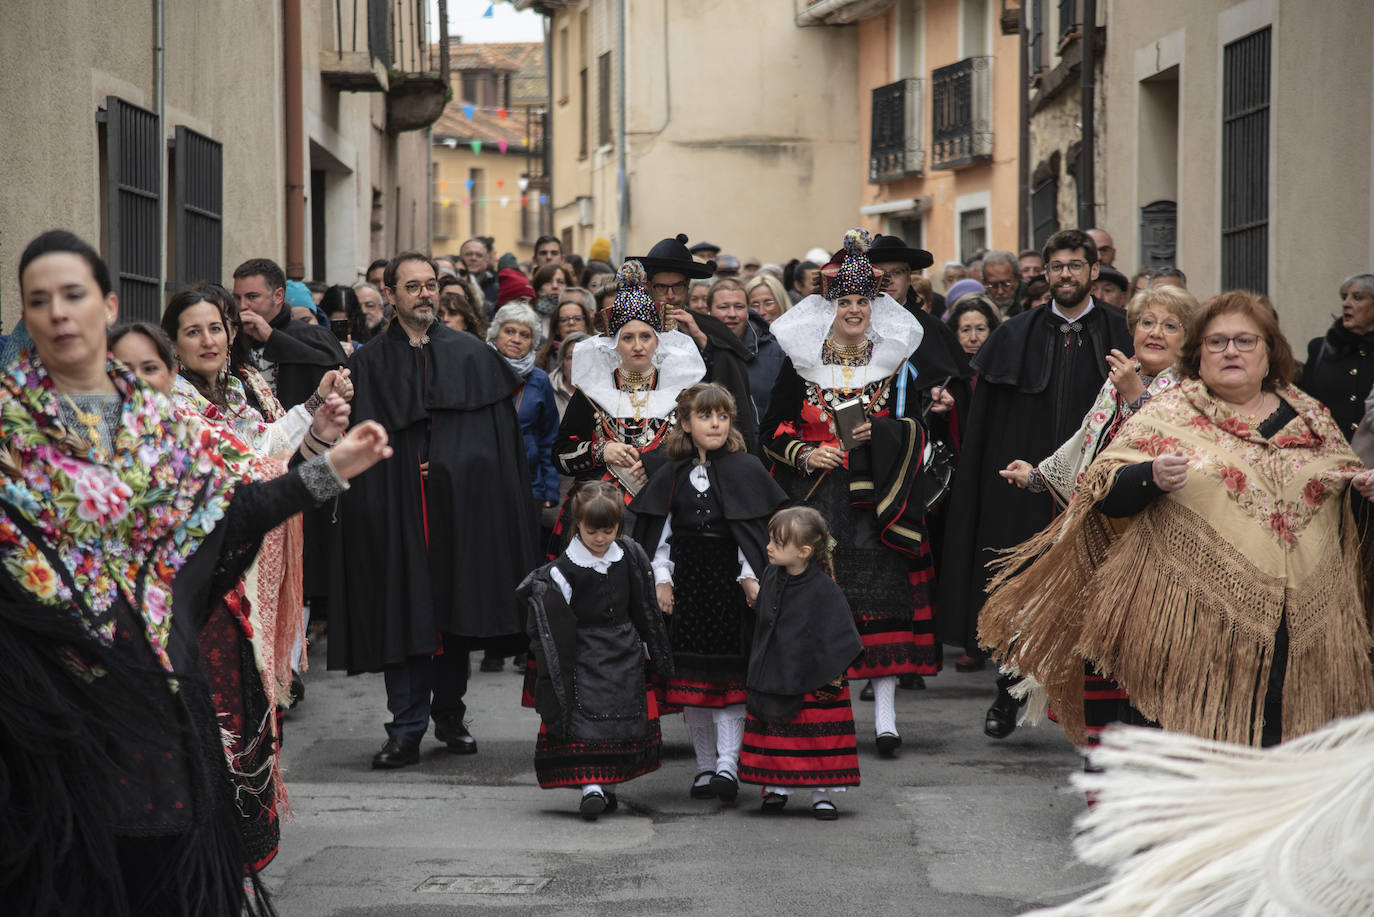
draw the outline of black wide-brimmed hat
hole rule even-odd
[[[868,251],[868,256],[871,262],[880,263],[891,261],[904,261],[915,271],[929,267],[933,264],[933,256],[927,251],[908,247],[904,240],[894,235],[878,235],[873,241]]]
[[[712,277],[716,270],[716,261],[700,262],[696,261],[687,247],[688,236],[679,233],[676,237],[663,239],[652,247],[647,255],[631,258],[642,264],[650,278],[661,272],[670,272],[679,273],[690,279],[704,279]]]

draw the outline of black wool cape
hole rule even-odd
[[[333,580],[342,593],[329,601],[329,667],[354,673],[372,671],[441,649],[441,632],[481,643],[524,647],[523,623],[515,596],[516,585],[537,563],[537,534],[523,440],[511,398],[519,380],[494,350],[471,336],[434,322],[428,330],[429,344],[413,348],[399,321],[352,356],[353,421],[377,420],[387,429],[395,455],[355,479],[340,501],[343,564]],[[420,464],[428,455],[428,479],[421,479]]]

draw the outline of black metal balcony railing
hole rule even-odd
[[[922,80],[918,78],[906,78],[873,90],[871,130],[870,183],[886,182],[921,174],[924,166],[924,151],[921,134],[922,116]]]
[[[932,167],[946,169],[957,168],[990,159],[992,154],[991,87],[992,57],[969,57],[954,64],[936,69],[932,74]]]

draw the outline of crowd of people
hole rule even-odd
[[[575,788],[584,819],[615,811],[617,785],[660,767],[663,716],[682,713],[696,763],[682,787],[692,798],[734,803],[747,783],[770,813],[804,789],[816,819],[837,819],[836,794],[859,783],[861,733],[881,758],[898,758],[897,694],[941,673],[950,646],[959,671],[1000,668],[982,730],[1000,740],[1045,705],[1073,742],[1088,747],[1109,723],[1128,722],[1265,747],[1374,707],[1367,499],[1374,495],[1374,274],[1356,274],[1340,284],[1341,315],[1299,364],[1266,297],[1238,290],[1196,299],[1175,267],[1123,274],[1104,230],[1060,230],[1038,251],[982,251],[928,279],[934,256],[895,237],[852,228],[835,246],[772,265],[674,235],[616,265],[602,239],[582,258],[543,236],[528,264],[476,237],[450,256],[400,251],[351,284],[304,284],[261,257],[173,294],[158,325],[121,323],[108,269],[88,243],[59,230],[34,238],[18,263],[23,323],[0,356],[0,810],[30,814],[0,818],[0,889],[26,913],[271,913],[255,876],[275,855],[286,791],[278,763],[284,711],[303,697],[307,622],[326,623],[329,668],[382,674],[390,719],[374,769],[414,765],[427,732],[455,754],[477,753],[464,702],[474,652],[488,671],[513,658],[524,679],[511,695],[541,715],[532,751],[541,788]],[[871,733],[853,708],[872,702]]]

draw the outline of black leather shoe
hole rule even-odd
[[[456,754],[475,754],[477,750],[476,742],[460,718],[455,718],[434,719],[434,735],[437,740],[446,744],[449,751]]]
[[[598,817],[607,807],[607,799],[601,792],[592,792],[583,795],[579,805],[579,811],[583,820],[590,821],[595,821]]]
[[[862,701],[874,701],[874,688],[871,680],[865,684],[859,695],[859,699]]]
[[[739,783],[737,777],[728,771],[718,771],[711,778],[709,785],[716,797],[723,802],[732,803],[737,797],[739,789]]]
[[[615,812],[618,808],[618,798],[614,792],[607,791],[605,794],[606,800],[605,810],[603,814],[609,814]]]
[[[926,684],[922,675],[916,674],[906,674],[899,676],[899,687],[903,689],[918,690],[922,690],[926,688]]]
[[[696,774],[690,792],[691,799],[711,799],[716,797],[716,793],[713,787],[713,779],[703,783],[699,782],[703,776],[714,778],[714,772],[710,771],[703,771]]]
[[[306,692],[305,686],[299,673],[293,671],[290,689],[290,697],[291,705],[294,706],[304,700]]]
[[[1016,729],[1017,721],[1022,704],[1010,695],[1006,690],[999,686],[998,695],[986,713],[984,731],[987,736],[997,739],[1007,738]]]
[[[420,743],[419,739],[410,739],[390,738],[384,746],[374,757],[371,765],[373,769],[395,769],[418,763],[420,759],[419,752]]]
[[[894,757],[897,750],[901,744],[901,737],[895,733],[885,732],[877,735],[875,742],[880,756],[889,758]]]

